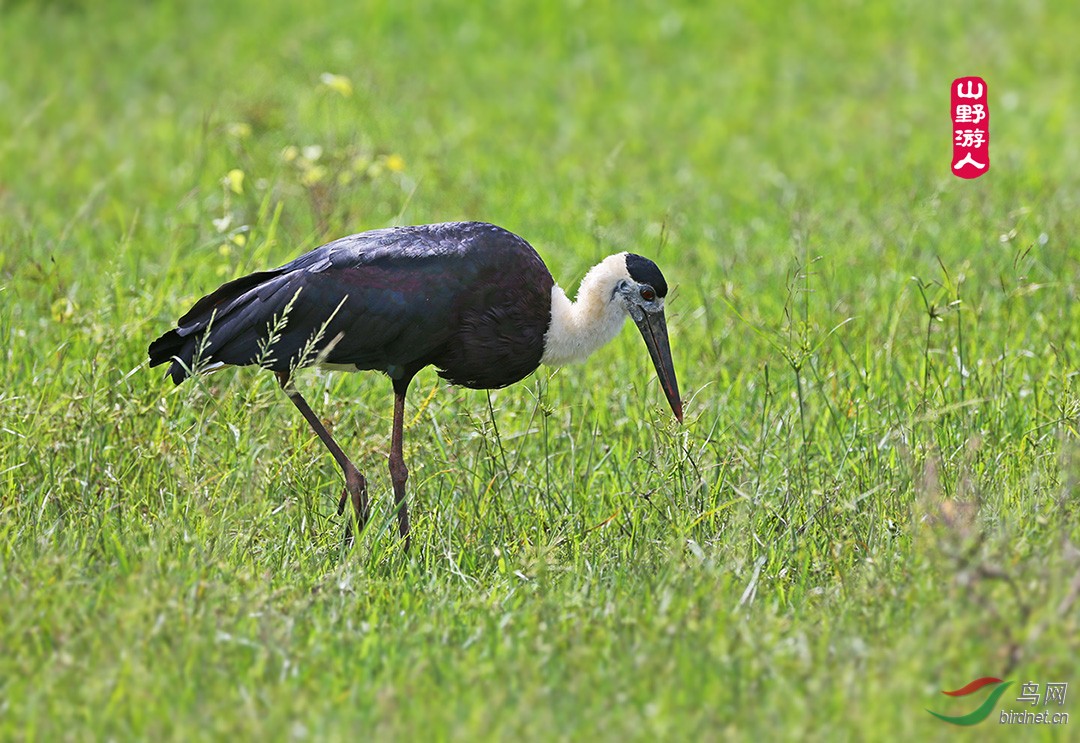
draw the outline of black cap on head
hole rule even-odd
[[[655,291],[658,297],[666,297],[668,287],[665,280],[657,265],[650,260],[639,255],[627,253],[626,258],[626,266],[629,274],[634,281],[651,285]]]

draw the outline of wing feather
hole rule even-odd
[[[471,225],[432,225],[374,231],[347,237],[322,246],[277,269],[255,273],[230,281],[197,302],[179,321],[178,326],[150,344],[151,366],[171,361],[169,372],[176,384],[186,378],[200,343],[204,349],[200,363],[252,364],[260,361],[274,371],[287,371],[326,352],[323,361],[385,371],[419,368],[438,356],[455,333],[461,294],[470,291],[476,278],[489,267],[469,247],[479,229]],[[267,353],[262,353],[274,328],[279,330]]]

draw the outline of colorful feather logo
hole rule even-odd
[[[1012,682],[993,677],[982,677],[974,680],[959,689],[951,691],[942,691],[943,694],[954,697],[967,696],[989,686],[995,687],[979,707],[967,714],[959,716],[946,716],[928,709],[931,714],[944,721],[955,725],[970,726],[981,722],[989,716],[1002,695]]]

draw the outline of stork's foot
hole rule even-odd
[[[370,516],[370,508],[366,490],[366,481],[362,474],[353,466],[345,467],[344,475],[346,483],[339,500],[338,511],[339,516],[344,515],[346,503],[351,501],[354,513],[347,518],[344,539],[345,548],[351,548],[355,541],[355,533],[362,532]],[[356,532],[354,533],[353,526],[355,520]]]

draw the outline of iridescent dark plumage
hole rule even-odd
[[[278,339],[261,359],[264,367],[280,373],[292,371],[306,349],[305,363],[346,364],[362,370],[381,370],[395,379],[409,379],[424,366],[433,365],[452,383],[473,388],[497,388],[519,381],[538,367],[550,318],[552,276],[530,244],[506,230],[484,223],[448,223],[377,230],[343,238],[318,248],[277,269],[255,273],[227,283],[199,301],[180,319],[177,327],[150,344],[151,366],[172,361],[168,372],[177,385],[189,376],[197,349],[201,348],[200,364],[246,365],[258,362],[270,328],[291,303]],[[322,327],[321,338],[309,345],[311,338]]]

